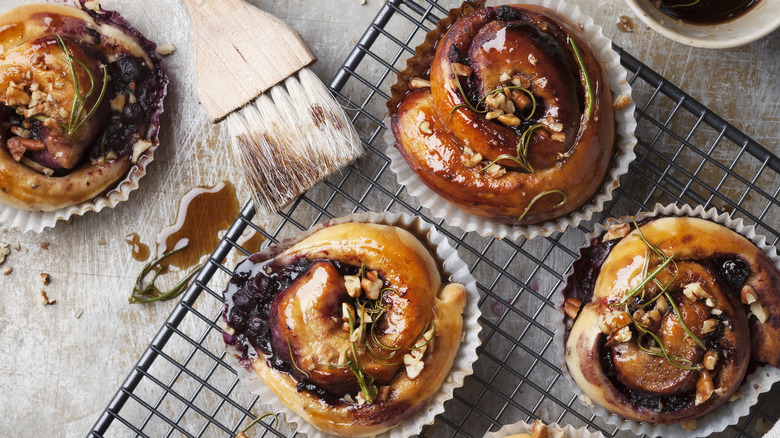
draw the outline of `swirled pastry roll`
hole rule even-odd
[[[614,225],[584,248],[564,291],[567,334],[565,342],[565,361],[572,378],[589,398],[611,412],[636,421],[659,423],[672,423],[692,420],[706,414],[727,401],[741,385],[751,365],[766,364],[776,367],[780,364],[780,272],[770,259],[751,241],[727,227],[704,219],[689,217],[661,217],[648,219],[636,225],[628,220]]]
[[[425,406],[441,385],[449,372],[461,341],[466,292],[462,284],[443,284],[437,264],[427,248],[409,232],[393,226],[362,223],[347,223],[325,227],[281,251],[272,250],[256,254],[239,265],[225,293],[226,305],[224,314],[226,341],[243,349],[243,357],[286,406],[324,432],[346,436],[366,436],[379,434]]]
[[[156,147],[162,103],[168,81],[152,43],[115,12],[48,4],[32,4],[13,9],[0,16],[0,200],[22,210],[51,211],[92,199],[114,186],[149,148]]]
[[[419,72],[393,91],[404,95],[399,101],[391,100],[388,105],[397,148],[414,171],[428,187],[464,211],[487,220],[512,225],[531,225],[566,215],[591,200],[599,188],[610,165],[615,143],[614,114],[607,76],[601,61],[577,26],[552,10],[537,5],[513,5],[478,9],[455,20],[438,41],[427,41],[426,47],[436,47],[432,55],[418,52],[407,70]]]

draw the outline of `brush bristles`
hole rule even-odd
[[[283,87],[278,85],[242,109],[228,115],[226,120],[234,153],[240,160],[248,183],[252,189],[256,209],[262,214],[269,214],[277,211],[315,184],[359,156],[363,149],[356,131],[340,107],[319,79],[309,69],[302,69],[297,75],[286,80]]]

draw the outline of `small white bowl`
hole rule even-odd
[[[652,0],[626,0],[627,4],[639,17],[643,22],[662,35],[677,42],[692,46],[704,48],[731,48],[747,44],[763,37],[780,27],[780,0],[761,0],[745,14],[729,22],[713,25],[701,25],[685,23],[665,15],[656,7],[652,4]]]

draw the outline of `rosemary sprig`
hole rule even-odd
[[[537,129],[546,126],[541,124],[537,124],[531,126],[525,130],[521,136],[517,146],[516,156],[512,156],[507,154],[502,154],[486,166],[479,170],[478,173],[485,171],[497,163],[499,160],[506,159],[514,161],[526,171],[532,173],[534,170],[530,164],[527,157],[529,144],[532,132]]]
[[[586,97],[587,103],[584,115],[586,120],[589,120],[595,106],[595,101],[594,96],[595,92],[593,83],[582,59],[579,49],[572,38],[568,36],[568,42],[571,46],[578,63],[584,79],[586,83],[587,95]]]
[[[645,276],[642,281],[620,300],[619,303],[623,304],[630,299],[640,291],[643,291],[647,283],[655,279],[655,277],[663,271],[669,264],[673,262],[673,256],[668,258],[652,272],[649,276]]]
[[[168,252],[159,257],[146,265],[138,276],[128,301],[133,304],[140,304],[149,303],[157,301],[164,301],[172,299],[176,297],[186,289],[190,281],[197,273],[204,264],[201,264],[196,267],[171,289],[165,292],[160,291],[158,287],[154,284],[157,278],[164,272],[165,268],[159,265],[163,260],[187,248],[188,244],[186,244],[181,247]],[[144,279],[152,270],[154,274],[147,285],[143,286]]]
[[[487,108],[479,110],[479,108],[488,97],[510,90],[519,90],[528,95],[532,102],[531,111],[528,115],[523,118],[526,121],[531,119],[535,113],[536,108],[537,106],[534,94],[529,90],[521,86],[515,86],[517,85],[499,87],[487,93],[478,101],[476,105],[472,105],[463,89],[458,76],[453,67],[452,69],[459,91],[464,102],[453,107],[450,116],[451,118],[455,111],[461,108],[467,108],[474,112],[481,114],[487,113]]]
[[[273,422],[269,425],[273,425],[274,423],[278,423],[278,416],[274,413],[268,412],[256,418],[240,431],[236,436],[236,438],[247,438],[246,433],[247,429],[248,430],[259,422],[263,419],[270,416],[273,417]]]
[[[665,291],[664,294],[665,298],[673,309],[681,325],[684,330],[694,341],[699,347],[706,351],[707,349],[702,342],[687,326],[684,322],[682,317],[677,306],[674,301],[671,297],[668,292]]]
[[[61,36],[57,33],[57,45],[66,56],[60,58],[68,65],[75,90],[75,94],[68,123],[67,125],[58,122],[65,132],[68,137],[72,137],[93,115],[102,101],[107,87],[108,77],[106,65],[100,65],[103,72],[103,83],[98,97],[91,109],[84,114],[87,101],[93,93],[95,89],[95,79],[90,69],[80,60],[71,55],[66,46]],[[88,75],[90,82],[90,88],[82,95],[81,86],[74,66],[74,62],[80,66]]]
[[[308,379],[309,377],[308,373],[307,373],[297,365],[292,350],[291,343],[289,339],[285,340],[287,341],[288,349],[291,361],[294,367],[300,372]]]
[[[567,201],[568,197],[564,191],[560,189],[553,189],[544,191],[536,195],[526,207],[521,215],[517,218],[517,222],[523,219],[527,214],[535,203],[540,199],[545,196],[557,193],[563,196],[563,199],[557,204],[553,206],[553,209],[557,209],[564,205]]]
[[[661,341],[659,337],[650,331],[648,330],[641,334],[637,342],[638,347],[645,353],[656,356],[661,356],[672,365],[677,368],[685,370],[701,370],[701,366],[694,366],[692,361],[668,353],[664,345]],[[642,344],[642,337],[646,334],[651,336],[659,347],[660,351],[658,352],[645,348]]]

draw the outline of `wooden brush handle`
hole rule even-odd
[[[216,122],[303,68],[315,62],[316,58],[309,50],[298,33],[279,19],[240,0],[183,0],[189,12],[194,28],[195,60],[195,80],[200,100],[212,122]]]

